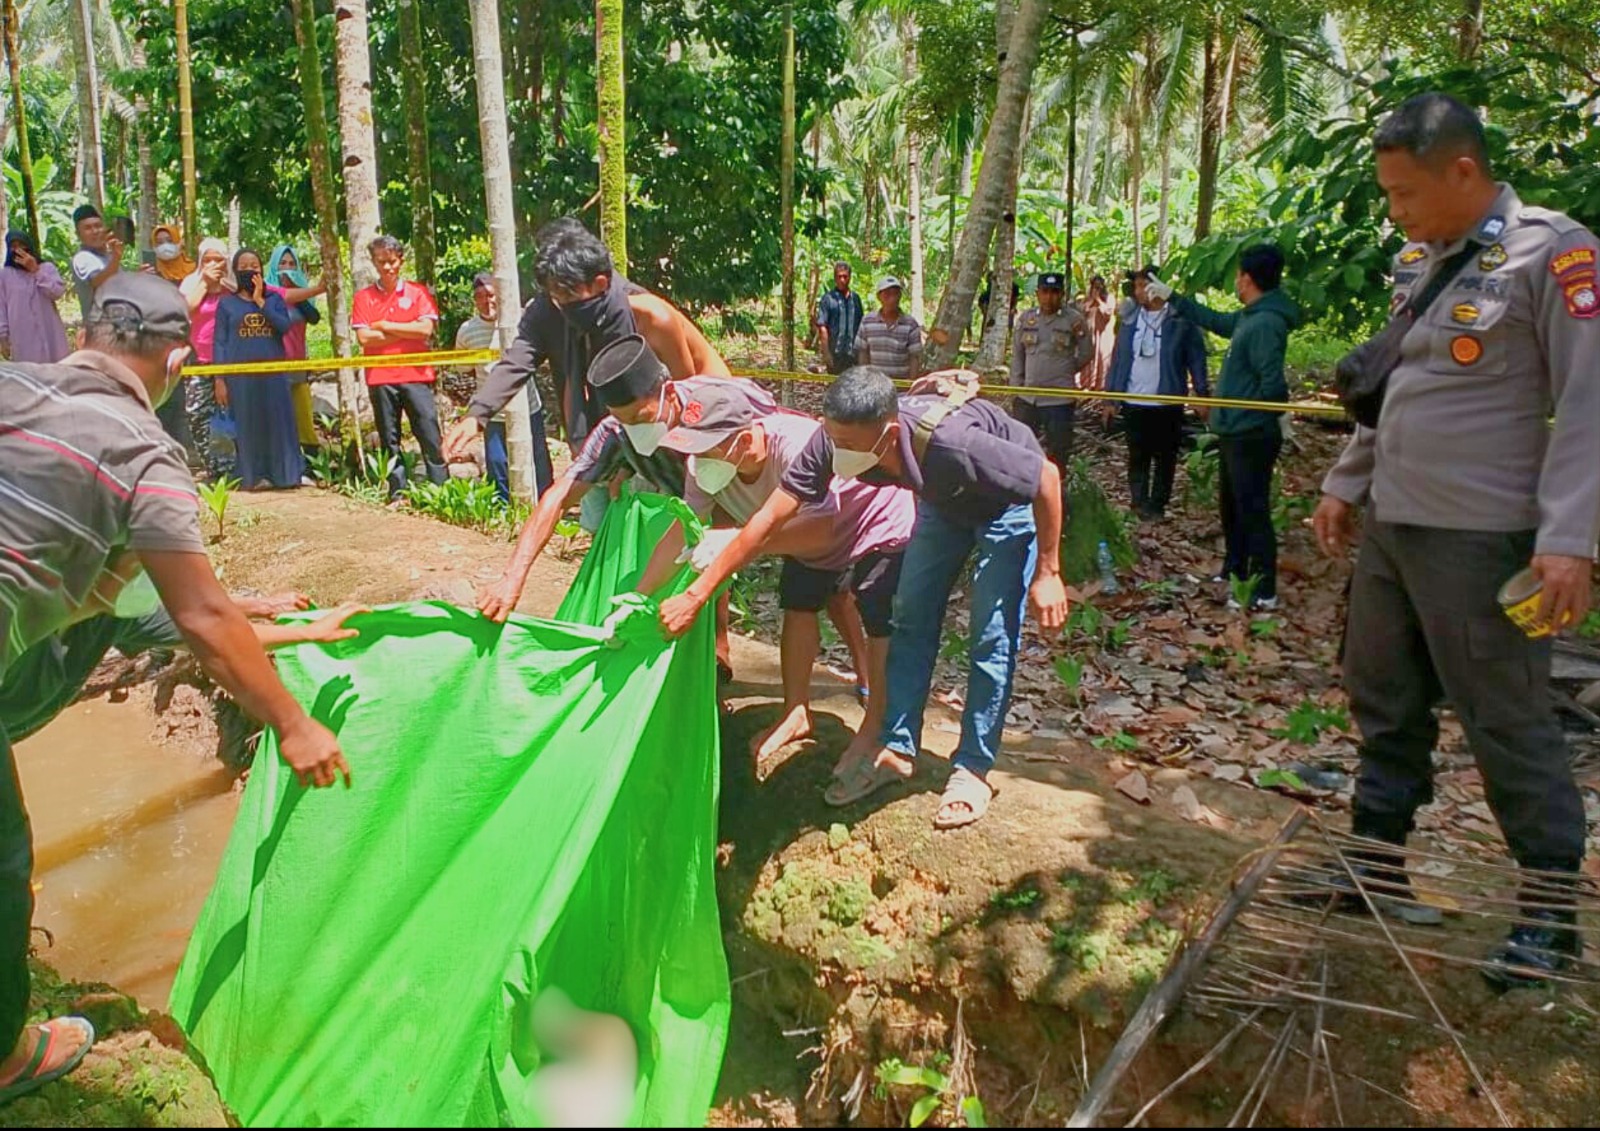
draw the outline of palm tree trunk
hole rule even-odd
[[[1067,153],[1061,193],[1065,198],[1065,225],[1064,272],[1069,295],[1075,291],[1073,275],[1073,252],[1077,188],[1076,176],[1081,34],[1074,29],[1070,50],[1069,71],[1069,109]]]
[[[781,142],[782,294],[782,353],[784,370],[793,372],[795,365],[795,155],[796,136],[795,47],[794,7],[792,2],[785,6],[784,21],[782,130]],[[791,383],[785,380],[781,388],[784,404],[792,400]]]
[[[928,362],[935,369],[950,361],[959,347],[963,329],[969,322],[978,284],[1018,160],[1025,111],[1040,50],[1040,34],[1049,0],[1020,0],[1005,61],[1001,66],[995,108],[989,123],[984,144],[985,157],[932,332]]]
[[[367,250],[381,224],[376,165],[371,70],[368,43],[367,0],[335,0],[335,36],[339,126],[343,152],[343,175],[353,284],[359,290],[377,280]]]
[[[469,0],[476,78],[484,183],[493,265],[499,298],[497,324],[500,348],[504,349],[513,341],[522,308],[517,263],[517,219],[512,190],[512,169],[507,123],[498,0]],[[507,410],[507,436],[512,492],[520,499],[531,501],[535,493],[532,438],[529,422],[527,392],[523,389],[510,403]]]
[[[174,10],[180,127],[181,169],[183,209],[183,236],[188,255],[195,255],[199,238],[197,210],[197,181],[194,140],[192,88],[187,12],[187,0],[174,0]]]
[[[1157,262],[1164,265],[1167,255],[1169,231],[1171,184],[1171,173],[1170,154],[1171,138],[1169,134],[1160,139],[1161,156],[1160,177],[1160,195],[1158,215],[1157,246]]]
[[[1463,12],[1458,24],[1458,57],[1462,63],[1471,63],[1476,60],[1482,43],[1484,11],[1483,0],[1465,0]]]
[[[334,176],[329,144],[321,52],[317,32],[314,0],[291,0],[299,57],[299,68],[313,199],[317,217],[322,279],[326,285],[334,355],[342,357],[350,354],[349,299],[345,290]],[[338,380],[339,406],[342,427],[354,438],[358,462],[364,465],[360,419],[360,386],[353,369],[340,370]]]
[[[1225,49],[1220,27],[1214,20],[1208,32],[1204,47],[1196,214],[1194,239],[1198,241],[1210,236],[1215,205],[1224,113],[1223,79],[1222,72],[1225,65],[1222,55]]]
[[[39,243],[39,227],[28,131],[20,77],[20,63],[18,43],[18,16],[16,0],[0,0],[0,14],[3,18],[3,36],[11,87],[13,126],[17,133],[17,151],[27,229],[35,242]]]
[[[401,76],[407,124],[410,191],[412,210],[412,248],[417,279],[431,287],[435,280],[436,245],[427,114],[426,69],[423,49],[420,3],[416,0],[398,0]]]
[[[102,132],[102,113],[98,71],[95,57],[92,16],[89,0],[67,0],[69,25],[73,38],[79,130],[79,146],[82,162],[85,192],[91,203],[101,210],[105,208],[103,141]]]
[[[1144,262],[1143,226],[1141,213],[1143,165],[1142,130],[1142,117],[1140,100],[1136,92],[1129,102],[1129,122],[1130,146],[1129,169],[1129,194],[1131,201],[1131,218],[1134,241],[1134,261],[1136,265]]]
[[[150,141],[150,115],[148,102],[142,94],[135,98],[135,139],[137,170],[137,216],[139,244],[141,249],[148,250],[154,227],[160,222],[157,178]],[[147,66],[147,55],[142,41],[135,40],[131,47],[131,65],[137,71],[141,71]]]
[[[627,272],[626,205],[624,31],[623,25],[624,0],[595,0],[597,108],[597,132],[599,141],[600,219],[601,234],[619,271]]]
[[[227,240],[230,251],[237,251],[242,244],[242,212],[241,203],[238,197],[234,196],[230,199],[227,211]]]
[[[925,270],[922,225],[922,143],[918,132],[908,124],[906,133],[909,213],[910,299],[912,317],[920,323],[925,319]],[[907,11],[901,29],[904,42],[904,81],[908,87],[915,81],[917,73],[917,33],[914,11]]]

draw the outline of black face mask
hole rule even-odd
[[[256,277],[259,273],[255,271],[241,271],[236,274],[239,293],[246,295],[254,295]]]
[[[573,303],[558,306],[560,313],[570,326],[581,333],[587,333],[597,328],[611,305],[609,291],[604,291],[599,294]]]

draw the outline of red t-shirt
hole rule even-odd
[[[358,291],[352,301],[351,329],[360,329],[381,321],[408,323],[430,318],[437,324],[439,311],[430,292],[420,283],[402,280],[394,291],[386,293],[375,284]],[[366,383],[371,386],[411,383],[432,383],[435,379],[434,368],[427,366],[377,366],[366,369]],[[430,341],[412,338],[390,341],[380,345],[363,345],[364,355],[400,355],[428,352],[431,347]]]

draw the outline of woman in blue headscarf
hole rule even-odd
[[[310,284],[300,266],[298,255],[290,244],[282,243],[273,248],[264,267],[264,276],[268,290],[280,294],[289,310],[292,327],[283,337],[286,359],[303,360],[307,357],[306,325],[319,323],[322,316],[311,299],[326,292],[325,283]],[[292,374],[290,380],[298,438],[302,448],[315,452],[319,445],[313,412],[311,390],[305,374]]]

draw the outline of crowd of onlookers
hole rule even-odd
[[[1012,399],[1012,415],[1032,431],[1065,478],[1070,469],[1080,400],[1064,394],[1083,389],[1124,395],[1093,402],[1108,425],[1119,415],[1128,450],[1127,477],[1131,506],[1141,519],[1158,522],[1165,518],[1185,437],[1186,407],[1151,397],[1211,396],[1205,330],[1233,340],[1215,391],[1217,397],[1270,402],[1287,401],[1284,360],[1288,334],[1300,319],[1293,303],[1280,290],[1284,258],[1277,247],[1262,245],[1245,251],[1235,285],[1242,310],[1224,314],[1171,294],[1153,264],[1125,272],[1121,304],[1114,302],[1104,276],[1092,275],[1087,288],[1067,300],[1065,275],[1048,271],[1038,275],[1035,305],[1019,314],[1013,301],[1009,385],[1020,390]],[[1276,606],[1276,537],[1271,520],[1271,484],[1287,418],[1277,413],[1249,409],[1197,407],[1196,413],[1213,437],[1219,460],[1219,506],[1227,553],[1218,580],[1254,581],[1249,600],[1258,608]],[[914,379],[924,372],[922,327],[901,305],[902,285],[891,275],[877,285],[878,309],[868,313],[852,288],[853,270],[843,261],[834,264],[834,285],[817,301],[814,338],[821,368],[836,375],[857,364],[871,364],[896,380]],[[980,300],[985,322],[992,316],[989,302]]]
[[[1296,317],[1278,289],[1283,259],[1275,248],[1257,248],[1245,257],[1238,288],[1246,313],[1220,316],[1192,302],[1169,302],[1153,265],[1127,272],[1119,305],[1100,274],[1069,300],[1063,274],[1039,274],[1032,308],[1011,312],[1010,384],[1027,391],[1013,397],[1012,414],[1036,434],[1049,458],[1065,473],[1069,470],[1080,403],[1060,392],[1079,388],[1126,394],[1125,402],[1099,402],[1106,421],[1119,414],[1127,440],[1129,500],[1142,519],[1160,521],[1169,503],[1185,430],[1185,408],[1141,397],[1210,394],[1203,329],[1231,336],[1237,327],[1271,327],[1284,340]],[[193,360],[200,365],[295,361],[307,357],[306,328],[323,317],[315,302],[325,286],[307,278],[295,248],[281,242],[268,254],[205,237],[191,260],[175,224],[156,225],[139,267],[178,288],[193,318]],[[310,392],[304,373],[242,374],[186,380],[184,393],[162,408],[162,425],[184,446],[197,472],[237,479],[245,489],[292,488],[306,480],[306,456],[319,445]],[[70,280],[84,314],[98,288],[125,268],[126,240],[90,205],[74,213],[79,246],[64,277],[24,232],[8,232],[0,288],[0,352],[12,360],[56,362],[70,351],[58,306]],[[1219,450],[1222,519],[1228,547],[1222,577],[1257,578],[1254,600],[1269,606],[1275,601],[1276,550],[1270,518],[1270,483],[1281,440],[1281,416],[1248,410],[1201,411]],[[816,307],[813,336],[821,368],[833,374],[867,363],[895,379],[915,379],[924,371],[924,328],[902,305],[903,284],[893,275],[878,279],[872,311],[852,288],[852,269],[842,261]],[[351,327],[365,355],[412,355],[433,348],[440,312],[429,287],[403,278],[405,248],[391,236],[380,236],[366,249],[379,280],[353,296]],[[403,420],[421,448],[421,470],[436,484],[448,478],[448,463],[431,366],[377,364],[363,370],[393,495],[406,487],[408,463],[400,457]],[[1249,369],[1224,366],[1218,395],[1282,401],[1282,344]],[[456,331],[457,348],[486,348],[497,342],[498,295],[493,275],[481,272],[472,282],[475,311]],[[484,469],[503,499],[511,497],[504,410],[481,421]],[[554,479],[546,457],[536,467],[540,492]],[[536,455],[545,455],[543,411],[537,411]],[[473,372],[475,387],[488,380],[488,365]]]

